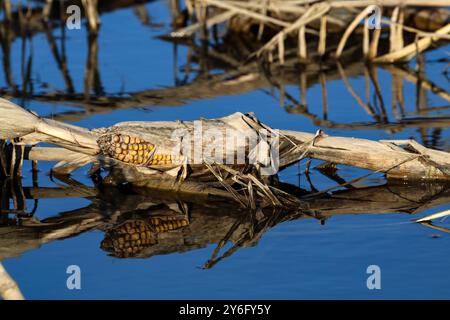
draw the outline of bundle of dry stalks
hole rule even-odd
[[[447,0],[369,0],[359,1],[337,0],[255,0],[251,1],[231,0],[186,0],[186,5],[194,23],[171,33],[172,37],[190,36],[198,31],[204,36],[206,31],[220,24],[226,24],[227,31],[236,32],[253,33],[257,39],[262,41],[261,47],[253,56],[266,56],[271,63],[276,54],[281,65],[285,59],[286,47],[298,46],[297,54],[301,60],[307,59],[309,55],[307,43],[317,43],[316,51],[321,56],[340,58],[346,45],[353,37],[362,42],[362,54],[366,60],[383,63],[388,63],[409,60],[432,45],[436,41],[450,39],[450,13]],[[386,38],[389,42],[387,48],[381,47],[380,41]]]

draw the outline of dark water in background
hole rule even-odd
[[[450,298],[450,280],[449,235],[411,222],[414,217],[407,214],[371,214],[349,215],[335,215],[322,226],[314,218],[283,223],[268,231],[255,247],[241,249],[209,270],[199,268],[209,259],[215,245],[182,253],[155,256],[148,259],[119,259],[107,256],[99,247],[104,235],[101,231],[88,232],[60,241],[54,241],[2,262],[27,298],[150,298],[154,299],[177,298]],[[145,4],[153,23],[162,27],[143,26],[130,8],[104,14],[99,39],[99,68],[103,90],[108,93],[132,92],[174,86],[174,45],[155,37],[170,31],[169,9],[165,0]],[[147,108],[130,108],[86,116],[73,123],[88,128],[101,127],[128,120],[189,120],[223,116],[235,112],[255,112],[260,120],[275,128],[314,132],[319,128],[306,117],[286,112],[277,99],[269,96],[262,88],[244,93],[191,101],[179,106],[158,105]],[[329,107],[327,118],[339,124],[374,121],[357,103],[340,80],[327,81]],[[64,82],[51,54],[45,34],[40,33],[33,37],[33,80],[36,92],[44,82],[58,89],[64,89]],[[87,35],[84,29],[67,31],[66,51],[70,73],[77,92],[82,92],[87,51]],[[353,130],[322,127],[327,134],[375,139],[403,139],[412,137],[422,143],[431,141],[431,128],[424,133],[412,126],[394,134],[381,129]],[[41,199],[35,217],[42,219],[89,205],[90,201],[83,198]],[[426,78],[448,91],[448,81],[442,73],[447,62],[436,61],[449,55],[447,46],[426,54]],[[61,102],[51,103],[17,99],[14,101],[49,117],[64,111],[81,110]],[[389,119],[394,122],[395,117],[390,106],[392,87],[390,73],[378,68],[379,80]],[[309,190],[310,186],[303,175],[296,174],[306,168],[304,162],[282,172],[281,179]],[[82,272],[82,290],[67,290],[66,285],[66,267],[72,264],[80,265]],[[380,265],[382,272],[382,290],[368,290],[366,286],[366,267],[373,264]],[[320,84],[307,89],[308,110],[313,114],[322,115],[322,97]],[[21,40],[15,40],[11,53],[14,79],[20,83]],[[405,107],[407,112],[414,112],[416,101],[415,85],[405,81]],[[320,190],[337,184],[313,170],[310,176],[316,188]],[[51,164],[40,163],[39,186],[56,186],[47,175]],[[448,102],[428,92],[427,100],[428,106],[448,106]],[[93,185],[87,175],[88,167],[75,171],[74,178],[88,185]],[[364,95],[364,75],[349,80],[356,91]],[[449,129],[443,128],[436,148],[448,148]],[[362,170],[343,168],[340,173],[344,179],[362,175]],[[177,46],[178,67],[186,63],[187,47]],[[420,212],[420,217],[450,208],[449,203]],[[381,176],[374,175],[360,185],[383,184]],[[26,164],[23,185],[31,185],[30,164]],[[286,85],[286,92],[298,97],[298,85]],[[427,116],[449,116],[448,109],[430,112]],[[1,68],[0,87],[7,88],[3,72]]]

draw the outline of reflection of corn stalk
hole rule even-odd
[[[9,0],[3,0],[2,3],[2,7],[4,11],[6,20],[12,20],[12,14],[11,5],[11,1]]]
[[[82,2],[86,15],[88,22],[89,30],[94,33],[97,33],[99,28],[100,22],[100,20],[98,12],[97,0],[82,0]]]
[[[307,200],[298,197],[304,196],[306,191],[289,184],[280,184],[278,188],[301,201],[304,205],[289,209],[285,208],[257,208],[238,209],[233,202],[216,199],[209,201],[204,198],[195,198],[190,194],[167,194],[163,196],[161,192],[133,188],[130,193],[124,193],[122,189],[109,188],[98,189],[82,185],[66,176],[54,176],[54,182],[61,186],[57,188],[40,187],[24,187],[23,194],[29,199],[81,197],[91,200],[91,205],[40,220],[22,216],[19,221],[0,221],[0,260],[11,258],[55,240],[68,238],[96,229],[106,232],[101,247],[116,257],[145,258],[157,255],[192,250],[212,244],[218,244],[205,268],[209,268],[241,248],[255,245],[266,231],[281,223],[302,218],[314,218],[322,222],[329,217],[344,214],[399,213],[414,214],[447,204],[450,198],[450,190],[447,184],[430,184],[425,187],[419,184],[410,185],[402,183],[367,187],[354,186],[345,190],[323,194]],[[258,185],[252,182],[253,194],[260,192]],[[336,182],[345,187],[345,180]],[[141,229],[143,221],[148,228]],[[220,168],[214,165],[215,172]],[[4,212],[14,213],[8,210]]]
[[[53,1],[54,0],[46,0],[46,4],[43,9],[43,14],[44,20],[48,21],[49,19],[50,14],[52,9]]]
[[[4,268],[0,262],[0,297],[5,300],[23,300],[24,298],[18,286],[14,280],[12,279]]]

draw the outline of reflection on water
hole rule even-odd
[[[58,240],[64,242],[88,232],[96,231],[102,233],[101,240],[94,245],[113,258],[128,259],[152,259],[156,256],[187,252],[213,246],[210,255],[203,253],[201,260],[196,262],[205,269],[211,269],[224,259],[229,260],[239,249],[257,246],[264,235],[278,225],[296,221],[315,219],[322,225],[334,222],[327,219],[344,215],[403,214],[402,223],[412,223],[411,216],[447,205],[450,200],[450,185],[437,183],[417,184],[387,183],[371,186],[358,186],[349,185],[344,189],[316,196],[308,200],[308,206],[297,210],[269,209],[252,210],[237,208],[236,203],[204,198],[194,198],[190,196],[124,186],[119,188],[105,187],[89,187],[66,176],[51,177],[57,187],[39,187],[36,180],[32,186],[23,186],[20,179],[4,179],[0,191],[1,204],[0,225],[0,262],[22,256]],[[41,219],[36,213],[46,209],[47,205],[40,209],[40,201],[59,199],[63,201],[72,198],[84,198],[90,202],[72,210],[60,212]],[[282,190],[298,197],[304,197],[314,193],[290,184],[281,184]],[[438,225],[425,224],[445,233],[449,230]]]
[[[305,208],[291,209],[260,209],[252,210],[237,208],[235,203],[209,199],[194,199],[190,196],[128,187],[115,188],[107,187],[101,188],[89,187],[65,176],[61,176],[60,187],[52,188],[33,186],[24,188],[19,181],[4,180],[1,191],[2,204],[0,226],[0,260],[17,256],[51,241],[69,238],[94,229],[101,230],[104,234],[104,238],[99,245],[109,255],[119,258],[149,258],[153,256],[193,250],[213,244],[217,246],[204,268],[210,268],[224,258],[230,256],[240,248],[256,245],[261,237],[270,229],[283,222],[301,219],[316,219],[323,223],[332,216],[348,214],[397,213],[415,214],[448,203],[450,199],[450,185],[437,183],[429,184],[399,184],[391,183],[367,187],[354,187],[315,197],[309,200]],[[70,198],[71,197],[84,197],[90,201],[89,205],[42,219],[34,217],[40,199]],[[311,193],[292,185],[283,183],[282,189],[290,194],[304,197]],[[221,249],[229,242],[233,243],[231,247],[222,254]],[[33,208],[27,209],[25,204],[29,200],[33,200]]]

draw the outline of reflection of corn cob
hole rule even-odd
[[[165,232],[171,230],[175,230],[186,226],[189,224],[188,220],[184,218],[180,219],[175,217],[166,217],[164,218],[154,217],[150,219],[150,223],[153,227],[156,232],[159,233]]]
[[[123,162],[138,165],[170,165],[183,162],[183,156],[178,156],[163,154],[154,154],[155,145],[145,141],[137,137],[119,134],[112,134],[114,135],[103,136],[101,140],[99,140],[99,144],[102,150],[106,155]]]
[[[155,235],[144,221],[140,220],[131,220],[117,227],[107,231],[105,234],[105,238],[100,245],[102,249],[112,253],[112,255],[125,258],[136,255],[146,247],[156,244],[157,242]]]
[[[135,256],[145,248],[157,243],[157,234],[160,233],[178,229],[188,225],[189,223],[187,219],[167,216],[168,217],[153,217],[148,220],[148,223],[142,220],[130,220],[112,229],[108,230],[105,234],[105,238],[100,245],[102,249],[109,252],[114,256],[124,258]]]

